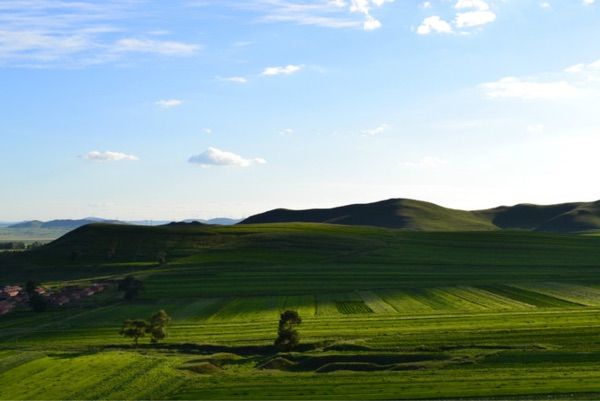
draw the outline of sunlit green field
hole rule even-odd
[[[597,399],[600,395],[600,238],[589,236],[565,236],[519,232],[464,233],[414,233],[380,229],[310,225],[273,225],[223,228],[139,229],[104,226],[61,240],[52,248],[24,257],[0,259],[3,281],[20,280],[34,274],[50,285],[92,281],[97,277],[118,277],[132,273],[144,281],[146,288],[139,299],[128,304],[115,289],[84,301],[37,314],[25,309],[0,317],[0,399],[414,399],[471,398]],[[123,319],[146,317],[163,308],[174,318],[167,340],[155,347],[142,338],[138,347],[117,334]],[[290,353],[279,353],[272,347],[280,312],[294,308],[302,317],[300,348]],[[104,248],[117,241],[117,258],[106,261]],[[167,265],[160,266],[152,260],[156,251],[167,251]],[[82,259],[73,261],[68,256],[71,249],[81,251]]]

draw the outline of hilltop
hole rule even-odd
[[[241,224],[281,223],[290,222],[303,222],[351,225],[364,225],[391,228],[399,228],[423,231],[440,231],[493,230],[498,228],[485,216],[466,211],[445,208],[432,203],[407,199],[390,199],[383,201],[365,204],[356,204],[327,209],[294,210],[284,209],[277,209],[246,218]]]
[[[475,231],[509,229],[556,232],[580,232],[600,229],[600,202],[582,202],[548,205],[521,204],[513,206],[504,206],[483,210],[470,211],[446,208],[429,202],[407,199],[390,199],[385,201],[363,204],[356,204],[326,209],[293,210],[285,209],[277,209],[251,216],[239,224],[253,224],[299,222],[326,223],[348,225],[362,225],[423,231]]]

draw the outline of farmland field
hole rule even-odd
[[[54,287],[134,274],[146,287],[135,302],[126,302],[116,289],[37,314],[24,307],[0,317],[0,399],[440,399],[465,398],[598,399],[600,395],[600,238],[592,236],[541,234],[521,232],[430,233],[310,224],[287,224],[227,227],[145,227],[90,226],[79,230],[42,249],[25,254],[0,256],[0,284],[20,283],[32,277]],[[173,317],[167,339],[155,346],[143,337],[137,347],[117,333],[126,318],[147,318],[161,308]],[[301,345],[291,352],[278,352],[273,346],[280,312],[291,309],[298,311],[304,322],[299,326]],[[167,253],[167,263],[159,265],[155,260],[157,252]],[[116,249],[116,254],[107,260],[106,248]]]

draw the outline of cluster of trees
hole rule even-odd
[[[125,320],[119,334],[125,337],[132,338],[137,347],[139,339],[148,335],[150,338],[151,343],[155,344],[167,337],[167,328],[172,319],[164,310],[160,310],[148,320],[138,319],[131,319]]]
[[[37,248],[43,245],[43,244],[39,242],[35,242],[28,244],[24,242],[18,241],[13,241],[11,242],[0,242],[0,250],[16,250],[14,251],[23,250],[29,250]]]

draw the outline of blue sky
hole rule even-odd
[[[224,216],[241,217],[276,207],[324,207],[396,197],[423,199],[451,207],[473,209],[523,202],[547,203],[600,199],[597,176],[600,144],[600,3],[589,0],[312,0],[106,0],[3,0],[0,4],[0,179],[2,183],[0,220],[78,218],[90,215],[124,219],[176,219]]]

